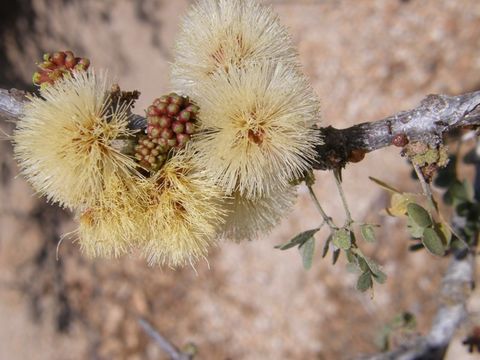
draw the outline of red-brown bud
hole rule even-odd
[[[159,118],[159,125],[163,128],[169,128],[171,126],[172,122],[171,118],[165,115],[164,115]]]
[[[85,58],[75,58],[73,52],[69,51],[61,52],[63,51],[58,51],[52,54],[47,53],[43,55],[43,63],[38,64],[40,77],[38,74],[34,74],[34,84],[43,87],[53,84],[64,76],[71,73],[74,69],[78,71],[87,70],[90,64],[89,60]]]
[[[179,105],[175,104],[171,103],[173,104],[169,104],[167,108],[167,114],[171,116],[176,115],[177,115],[180,109]]]
[[[183,147],[190,139],[190,136],[187,134],[178,134],[177,137],[178,145]]]
[[[191,116],[192,115],[190,111],[184,110],[182,111],[181,111],[178,117],[178,120],[182,122],[186,122],[190,120]]]
[[[171,92],[171,94],[157,98],[152,105],[147,108],[147,135],[142,135],[138,140],[138,144],[135,148],[135,157],[141,166],[150,171],[154,171],[159,170],[173,149],[178,150],[184,147],[186,143],[190,140],[190,135],[194,133],[195,129],[195,115],[199,109],[197,106],[191,103],[188,97],[183,97]]]
[[[55,52],[52,56],[51,58],[53,63],[58,66],[64,65],[65,57],[66,59],[66,54],[63,52]]]
[[[179,121],[175,121],[172,125],[172,129],[174,133],[179,134],[183,133],[185,131],[185,127],[183,123]]]
[[[195,129],[195,125],[191,122],[187,122],[186,124],[185,122],[185,130],[186,134],[189,134],[190,135],[194,133]]]
[[[409,142],[408,138],[405,134],[401,133],[399,134],[397,134],[393,137],[392,142],[393,145],[399,147],[405,147]]]

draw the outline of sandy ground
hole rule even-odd
[[[385,285],[376,287],[374,296],[355,291],[355,276],[347,272],[342,258],[335,267],[329,259],[322,260],[318,250],[312,270],[304,272],[297,250],[282,252],[272,248],[299,232],[316,226],[320,220],[304,189],[299,188],[299,200],[293,213],[266,238],[250,243],[224,244],[194,271],[150,268],[140,259],[93,260],[82,257],[76,243],[65,241],[60,248],[60,261],[55,261],[56,244],[61,234],[75,228],[69,215],[38,200],[23,179],[14,177],[17,172],[8,142],[1,142],[0,287],[0,359],[159,359],[163,356],[155,344],[142,332],[137,323],[138,316],[146,317],[162,333],[178,345],[194,342],[199,348],[199,359],[346,359],[377,351],[374,340],[382,326],[398,313],[408,310],[417,316],[419,332],[428,330],[436,305],[436,290],[448,261],[423,253],[407,253],[408,241],[403,221],[379,215],[389,199],[384,192],[368,180],[368,176],[378,177],[403,190],[420,191],[409,179],[409,168],[396,149],[387,149],[371,154],[360,164],[349,166],[344,174],[345,186],[355,220],[381,223],[376,245],[362,244],[364,251],[383,265],[389,279]],[[305,1],[269,1],[293,34],[305,70],[322,101],[323,124],[341,127],[379,118],[416,105],[426,94],[442,92],[452,94],[479,89],[480,83],[480,3],[475,0],[411,0]],[[123,0],[85,1],[33,0],[27,17],[20,16],[2,34],[2,63],[10,64],[7,74],[0,75],[0,85],[22,87],[29,82],[34,62],[44,50],[71,49],[90,58],[97,68],[109,68],[124,89],[139,89],[143,93],[137,107],[139,113],[157,96],[168,91],[168,64],[179,18],[188,5],[187,1]],[[317,175],[316,191],[325,207],[340,223],[343,215],[331,174],[323,173]],[[468,358],[458,338],[454,343],[451,359]],[[323,232],[317,236],[319,249],[327,235]],[[3,124],[4,131],[11,132],[12,124]],[[478,296],[474,296],[472,307],[478,307]]]

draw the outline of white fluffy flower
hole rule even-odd
[[[294,67],[286,63],[248,63],[241,69],[232,69],[228,72],[220,71],[199,85],[191,97],[200,107],[199,120],[199,133],[193,137],[192,146],[197,150],[196,159],[201,166],[205,167],[214,182],[221,186],[228,195],[237,190],[242,196],[253,199],[268,195],[275,189],[288,187],[290,180],[301,177],[303,172],[308,169],[315,155],[315,146],[320,142],[319,133],[314,127],[319,114],[319,106],[317,98],[303,75]]]
[[[263,6],[252,0],[200,0],[190,11],[184,20],[176,43],[174,59],[172,70],[172,82],[175,88],[187,94],[193,87],[209,78],[218,70],[228,71],[231,67],[241,67],[245,62],[256,61],[277,61],[297,63],[297,54],[289,34],[285,27],[281,25],[278,18],[269,7]]]
[[[110,86],[104,73],[96,74],[91,70],[75,72],[41,91],[41,97],[31,97],[29,103],[25,105],[23,117],[18,121],[14,137],[14,151],[24,176],[41,195],[46,195],[49,200],[70,208],[96,204],[104,189],[105,179],[115,174],[127,175],[134,170],[136,165],[133,160],[119,151],[114,145],[114,139],[131,135],[131,131],[127,129],[128,121],[128,106],[111,106],[108,96]]]
[[[248,199],[242,196],[237,192],[233,194],[231,199],[226,200],[226,206],[229,211],[229,214],[221,231],[221,237],[234,241],[253,240],[264,234],[269,232],[291,211],[296,200],[296,188],[292,186],[286,188],[278,189],[271,194],[254,200]]]

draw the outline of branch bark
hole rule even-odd
[[[363,123],[344,129],[336,129],[330,126],[320,129],[324,139],[324,144],[317,147],[317,158],[313,166],[316,170],[326,170],[345,166],[350,161],[361,160],[366,153],[393,145],[398,137],[403,137],[408,141],[420,141],[432,145],[438,145],[442,140],[444,134],[453,132],[459,128],[470,126],[476,127],[480,125],[480,91],[455,96],[439,95],[429,95],[422,100],[418,106],[407,111],[403,111],[376,121]]]
[[[11,118],[19,118],[22,114],[24,102],[27,101],[26,92],[15,89],[8,90],[4,89],[0,89],[0,117]]]

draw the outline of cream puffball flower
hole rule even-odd
[[[292,209],[296,200],[296,189],[293,185],[289,187],[275,190],[271,195],[258,198],[254,200],[248,199],[242,196],[237,192],[233,194],[231,199],[226,200],[226,206],[229,211],[224,225],[221,230],[221,237],[238,242],[244,240],[253,240],[261,236],[269,233]]]
[[[84,71],[74,72],[72,76],[65,77],[54,84],[42,90],[41,97],[32,96],[29,103],[25,105],[23,117],[18,121],[14,137],[14,152],[23,174],[39,194],[47,196],[48,200],[70,208],[81,206],[95,205],[104,188],[104,180],[116,173],[129,174],[136,166],[133,160],[119,151],[114,145],[114,139],[130,136],[131,132],[128,128],[128,106],[112,105],[108,97],[110,86],[105,73],[96,74],[93,70]]]
[[[145,202],[147,206],[144,212],[142,229],[137,233],[146,240],[143,251],[150,264],[166,264],[172,267],[183,266],[188,264],[192,265],[198,260],[206,256],[210,247],[216,244],[216,236],[225,219],[225,211],[222,206],[223,198],[223,193],[207,179],[205,175],[197,171],[191,158],[186,152],[180,152],[166,162],[160,171],[146,181],[148,196]]]
[[[138,229],[143,220],[144,208],[143,200],[146,194],[142,192],[143,188],[131,180],[133,179],[113,176],[105,180],[105,189],[100,199],[94,204],[84,209],[77,211],[77,217],[79,221],[79,228],[73,233],[78,239],[80,246],[84,253],[91,257],[118,257],[131,251],[138,244]],[[141,178],[137,181],[143,181]]]
[[[279,61],[297,63],[297,54],[289,34],[285,27],[281,25],[278,18],[270,8],[259,4],[253,0],[201,0],[194,5],[184,20],[176,44],[171,76],[174,87],[188,94],[191,88],[208,79],[219,69],[227,71],[232,67],[241,67],[245,62],[254,61]]]
[[[319,115],[319,103],[313,91],[302,74],[295,68],[288,64],[278,63],[248,63],[241,69],[232,69],[227,73],[221,71],[199,85],[198,90],[192,94],[192,99],[200,106],[198,134],[194,135],[192,145],[197,152],[195,158],[206,170],[214,182],[218,184],[228,194],[238,191],[242,196],[252,199],[263,197],[271,193],[275,189],[288,187],[291,180],[302,176],[302,172],[308,168],[315,155],[315,146],[320,143],[319,132],[314,127]]]

